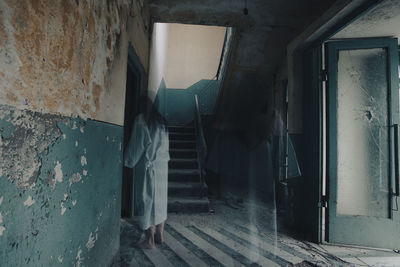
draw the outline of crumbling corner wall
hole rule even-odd
[[[35,1],[15,0],[0,0],[0,226],[0,266],[55,266],[61,264],[69,266],[107,266],[118,249],[121,201],[122,147],[128,42],[132,42],[143,65],[148,64],[148,14],[146,10],[147,0],[88,0],[62,1],[40,0]],[[134,28],[130,23],[137,21],[142,26]]]
[[[126,70],[127,46],[128,39],[134,40],[134,44],[139,43],[141,39],[148,40],[144,24],[148,19],[136,14],[138,2],[142,2],[143,10],[146,5],[141,1],[120,0],[116,1],[105,0],[55,1],[46,0],[28,1],[0,0],[0,63],[0,104],[9,105],[40,112],[95,119],[123,125],[123,106],[125,94],[125,86],[121,83],[114,83],[118,80],[125,80]],[[139,55],[143,58],[143,64],[146,64],[146,49],[148,45],[146,41],[134,47],[140,49]],[[133,31],[131,25],[128,37],[128,23],[133,21],[142,22],[142,26]],[[116,103],[122,104],[122,108],[106,108]],[[124,68],[115,70],[114,65],[124,65]],[[105,110],[113,115],[104,119]],[[138,19],[131,17],[138,15]]]

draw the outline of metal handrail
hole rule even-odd
[[[203,167],[204,163],[207,153],[207,146],[206,144],[203,130],[200,113],[199,106],[198,96],[194,94],[195,110],[195,114],[194,118],[196,134],[196,143],[198,159],[200,176],[200,182],[204,185],[205,183],[203,173]]]

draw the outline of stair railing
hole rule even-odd
[[[196,141],[197,153],[200,176],[200,181],[204,186],[205,184],[203,170],[203,168],[207,153],[207,146],[205,140],[202,124],[199,106],[198,96],[196,94],[194,97],[195,107],[195,111],[194,122],[196,133]]]

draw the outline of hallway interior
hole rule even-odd
[[[76,267],[169,266],[400,266],[400,112],[399,82],[400,74],[400,0],[394,0],[136,0],[0,0],[0,267],[72,266]],[[125,166],[124,153],[132,133],[135,118],[151,109],[158,110],[169,126],[169,184],[159,183],[168,187],[168,198],[164,201],[170,211],[166,224],[166,243],[146,252],[132,246],[142,235],[133,218],[140,213],[133,200],[143,199],[134,183],[144,176]],[[144,163],[151,174],[154,157]]]

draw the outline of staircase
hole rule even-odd
[[[168,173],[168,212],[194,213],[209,212],[209,201],[207,197],[207,186],[201,182],[197,151],[196,146],[196,133],[193,124],[186,126],[172,126],[168,127],[169,133],[169,149],[170,157]]]

